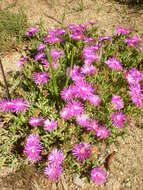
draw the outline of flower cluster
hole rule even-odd
[[[0,110],[3,112],[13,112],[17,113],[20,112],[25,111],[29,108],[29,104],[28,101],[27,101],[22,98],[15,98],[17,99],[13,99],[9,100],[5,99],[0,100]]]
[[[40,142],[40,136],[35,134],[32,134],[28,136],[26,140],[26,144],[24,149],[24,153],[26,154],[28,160],[34,162],[35,162],[41,159],[41,155],[40,155],[42,150],[42,146]]]
[[[129,86],[129,92],[131,99],[134,104],[136,104],[136,106],[141,107],[143,106],[143,91],[142,87],[140,83],[141,80],[143,80],[143,73],[142,73],[138,70],[136,68],[133,68],[129,69],[127,72],[126,70],[125,76],[128,82]]]
[[[58,179],[61,175],[63,171],[62,164],[64,160],[64,155],[62,151],[58,149],[55,149],[49,154],[48,159],[49,163],[47,167],[46,165],[45,171],[45,175],[52,181],[54,181]]]

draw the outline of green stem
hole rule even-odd
[[[70,66],[66,80],[65,87],[67,87],[69,82],[70,75],[72,67],[73,67],[73,63],[75,51],[75,50],[74,46],[72,49],[71,56],[71,61]]]
[[[54,71],[52,65],[52,60],[51,51],[51,47],[48,52],[48,59],[50,68],[50,72],[52,77],[53,88],[56,96],[58,96],[58,92],[57,81],[56,80]]]

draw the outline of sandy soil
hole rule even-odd
[[[62,16],[65,9],[66,13],[65,17],[64,24],[65,25],[70,22],[83,23],[89,21],[89,20],[96,21],[99,28],[104,34],[111,34],[113,31],[115,26],[120,25],[131,27],[143,32],[143,27],[142,23],[143,17],[143,9],[138,9],[138,12],[133,9],[128,10],[126,6],[111,2],[107,0],[83,0],[84,4],[83,11],[79,10],[78,0],[69,0],[65,8],[64,3],[64,1],[60,0],[53,0],[53,5],[50,0],[17,0],[17,5],[11,10],[17,11],[19,7],[24,6],[24,9],[28,17],[29,22],[33,25],[37,24],[42,19],[46,27],[58,26]],[[119,146],[113,144],[108,148],[103,145],[99,148],[101,155],[107,155],[115,151],[116,151],[115,155],[112,162],[110,166],[110,170],[107,182],[105,186],[97,188],[92,184],[88,184],[84,185],[81,189],[86,190],[90,189],[92,190],[96,189],[113,190],[143,190],[143,168],[142,170],[143,162],[143,124],[140,123],[140,125],[132,124],[129,128],[128,133],[123,141],[119,136]],[[75,190],[80,188],[72,183],[68,183],[68,186],[60,183],[56,184],[51,184],[42,174],[38,174],[33,167],[29,167],[19,172],[14,172],[6,168],[1,170],[0,181],[0,189],[3,190],[71,190]],[[20,55],[17,51],[8,55],[3,58],[3,62],[5,70],[17,69],[16,64],[17,60]],[[3,0],[1,6],[3,7],[12,2],[12,0]],[[49,18],[51,15],[54,19]],[[56,18],[58,22],[54,20]]]

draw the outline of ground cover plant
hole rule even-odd
[[[20,10],[16,13],[11,12],[8,8],[7,9],[1,10],[0,13],[0,47],[1,45],[0,53],[2,53],[10,51],[12,49],[17,49],[17,47],[22,41],[26,31],[26,29],[28,25],[26,16],[23,11],[22,9],[18,9]]]
[[[143,78],[143,67],[142,63],[143,59],[143,40],[141,35],[137,34],[132,30],[118,26],[112,36],[99,36],[97,33],[96,23],[91,22],[84,24],[70,24],[64,28],[55,28],[44,31],[42,28],[32,27],[27,31],[25,37],[27,45],[24,53],[18,62],[20,73],[14,75],[9,82],[9,86],[11,99],[7,99],[3,97],[0,101],[1,121],[1,153],[0,164],[14,167],[23,165],[27,162],[31,163],[42,170],[49,179],[53,181],[60,179],[63,172],[72,175],[76,173],[100,185],[106,182],[108,173],[102,164],[98,159],[96,152],[96,147],[100,142],[108,144],[116,142],[117,136],[123,136],[127,129],[132,118],[137,118],[142,110],[143,102],[142,82]]]

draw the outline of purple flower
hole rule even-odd
[[[91,156],[91,148],[90,144],[82,142],[80,143],[75,145],[72,151],[72,153],[79,161],[83,161],[87,158]]]
[[[69,85],[71,86],[68,87],[63,89],[60,93],[61,97],[64,101],[68,101],[72,100],[73,96],[74,98],[75,93],[74,86]]]
[[[140,40],[139,36],[135,35],[133,37],[127,38],[126,37],[125,41],[129,46],[133,47],[137,46],[140,41]]]
[[[56,129],[57,127],[57,121],[53,120],[49,121],[51,120],[47,119],[44,121],[44,129],[49,132],[50,132]]]
[[[38,61],[40,61],[46,57],[45,53],[38,52],[35,56],[35,60]]]
[[[3,99],[1,100],[0,101],[0,110],[3,112],[10,112],[8,111],[12,112],[13,111],[13,107],[14,105],[12,101],[11,100]]]
[[[71,115],[70,110],[68,107],[64,107],[60,112],[60,117],[64,119],[65,120],[66,120],[70,119]]]
[[[51,54],[52,60],[56,60],[60,58],[62,55],[63,57],[63,53],[64,54],[62,50],[52,49],[51,50]]]
[[[76,116],[75,117],[83,113],[83,105],[78,101],[74,101],[74,100],[70,102],[68,102],[66,106],[69,111],[70,117]]]
[[[106,128],[108,127],[101,126],[97,128],[96,129],[96,136],[100,138],[101,139],[107,139],[105,138],[109,137],[110,134],[110,130]]]
[[[79,81],[84,80],[84,76],[82,75],[80,71],[80,67],[76,65],[73,65],[75,66],[71,69],[70,74],[71,79],[75,82]],[[67,76],[68,74],[68,68],[67,70]]]
[[[13,108],[13,112],[17,112],[16,113],[18,112],[25,111],[29,108],[29,104],[28,101],[27,101],[22,98],[17,98],[12,100]]]
[[[95,134],[98,129],[100,125],[99,126],[99,121],[95,120],[94,120],[90,121],[90,123],[88,129],[89,130],[94,132]]]
[[[88,47],[84,47],[83,49],[82,56],[83,54],[84,63],[90,64],[95,61],[98,60],[99,56],[97,54],[98,46],[92,46]]]
[[[39,117],[31,117],[29,120],[29,124],[32,126],[39,126],[43,125],[43,118]]]
[[[123,128],[126,121],[126,116],[121,112],[115,112],[117,113],[112,113],[111,115],[111,119],[114,126],[121,128]]]
[[[38,51],[42,51],[45,50],[46,45],[42,43],[38,45],[37,49]]]
[[[47,73],[45,72],[34,72],[32,76],[33,76],[33,78],[34,82],[38,85],[46,84],[49,78]]]
[[[64,155],[62,151],[58,149],[53,149],[55,150],[51,150],[53,151],[49,154],[48,159],[49,163],[52,164],[58,165],[62,164],[62,163],[64,159]]]
[[[26,36],[29,37],[33,36],[34,34],[38,32],[38,29],[35,27],[30,27],[26,33]]]
[[[91,44],[95,42],[96,41],[95,38],[91,38],[86,36],[84,38],[84,42],[87,43]]]
[[[85,128],[89,126],[90,122],[90,119],[88,115],[84,114],[80,115],[79,114],[76,118],[76,120],[77,124],[78,124],[83,127],[85,127]]]
[[[92,95],[92,94],[88,96],[87,100],[94,106],[99,106],[101,102],[101,100],[99,96],[97,95]]]
[[[88,83],[84,80],[80,81],[77,81],[75,85],[75,86],[77,90],[77,97],[78,97],[84,100],[87,100],[89,96],[93,94],[95,91],[95,89],[94,89],[92,84],[90,83]]]
[[[135,106],[142,107],[143,107],[143,90],[141,89],[141,85],[139,84],[134,85],[130,86],[130,90],[129,93],[131,97],[133,103],[137,105]]]
[[[129,70],[125,72],[125,76],[127,80],[130,85],[134,85],[138,83],[139,81],[143,79],[143,75],[140,71],[135,68],[133,68],[129,69]]]
[[[118,26],[116,29],[116,33],[119,34],[125,35],[130,33],[130,30],[129,29]]]
[[[41,158],[40,154],[42,150],[42,146],[40,142],[40,136],[35,134],[32,134],[28,136],[26,140],[26,144],[24,149],[24,153],[26,154],[28,160],[31,161],[39,161]]]
[[[99,38],[99,42],[101,42],[105,40],[109,41],[110,40],[113,38],[110,36],[100,36]]]
[[[81,69],[81,73],[85,75],[86,76],[90,75],[94,75],[95,74],[97,70],[95,66],[87,64],[84,64],[82,68]]]
[[[17,65],[19,68],[25,63],[28,61],[28,57],[24,56],[23,56],[18,60]]]
[[[120,96],[116,95],[113,95],[113,96],[111,101],[115,110],[119,110],[123,108],[124,107],[124,103]]]
[[[109,67],[116,71],[119,71],[123,69],[122,64],[122,63],[115,58],[113,57],[110,58],[106,61],[105,62]]]
[[[63,169],[60,165],[52,164],[48,164],[50,165],[46,166],[45,171],[46,172],[44,172],[47,177],[52,181],[58,180],[61,175],[63,171]]]
[[[93,168],[91,171],[91,180],[97,184],[95,185],[101,185],[105,183],[106,181],[107,175],[105,171],[101,168],[99,167],[95,167],[97,168]]]

